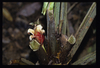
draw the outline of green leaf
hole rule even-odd
[[[49,9],[49,10],[53,10],[54,4],[54,2],[50,2],[49,7],[48,5]]]
[[[95,51],[91,53],[90,53],[82,58],[78,60],[71,64],[74,65],[85,65],[95,60],[96,60],[96,51]]]
[[[30,43],[29,47],[30,45],[30,47],[33,51],[37,51],[39,49],[40,45],[37,41],[33,39]]]
[[[57,28],[59,24],[59,20],[60,10],[60,2],[55,2],[54,13],[55,26],[55,31],[57,31]]]
[[[72,35],[71,35],[68,40],[68,41],[70,44],[74,44],[76,42],[76,38]]]
[[[44,2],[43,5],[42,12],[41,12],[44,16],[45,14],[48,6],[48,2]]]
[[[64,5],[64,21],[62,27],[62,34],[65,34],[66,35],[66,29],[67,31],[68,34],[67,34],[69,37],[68,33],[69,35],[69,27],[67,19],[67,2],[65,2]]]
[[[77,31],[75,35],[76,41],[75,45],[73,46],[68,56],[71,56],[71,59],[73,57],[79,47],[81,43],[89,28],[92,23],[92,22],[96,15],[96,3],[94,1],[90,8],[83,20]]]

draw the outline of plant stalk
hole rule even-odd
[[[59,14],[60,16],[59,12],[60,14],[60,2],[55,2],[54,11],[54,15],[55,27],[55,31],[58,32],[59,19]]]

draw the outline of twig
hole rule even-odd
[[[71,64],[72,65],[85,65],[89,63],[94,60],[96,60],[96,51],[95,51],[91,53],[90,53],[82,58],[78,60]]]
[[[88,12],[82,22],[77,31],[75,35],[76,39],[76,43],[75,44],[72,48],[69,54],[68,53],[68,57],[74,58],[73,57],[76,52],[82,41],[90,26],[92,22],[96,15],[96,3],[94,1],[90,8]]]

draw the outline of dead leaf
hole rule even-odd
[[[51,65],[53,61],[54,60],[50,60],[48,64],[49,65]]]
[[[39,60],[38,62],[37,60],[36,65],[40,65]]]
[[[60,63],[54,63],[51,65],[63,65]]]
[[[61,49],[57,54],[56,58],[59,60],[60,60]]]
[[[13,20],[13,19],[9,11],[5,8],[4,7],[2,13],[3,11],[3,16],[8,20],[12,22]]]

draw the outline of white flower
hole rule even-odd
[[[29,36],[29,38],[31,41],[34,36],[35,31],[34,30],[29,28],[27,32],[33,34]]]
[[[45,33],[45,30],[41,29],[44,28],[40,25],[37,25],[36,27],[36,31],[41,33],[41,34]]]
[[[34,30],[29,28],[27,32],[32,34],[33,36],[35,31]]]
[[[31,33],[32,35],[29,36],[29,39],[32,40],[35,36],[33,35],[37,32],[40,32],[41,34],[45,33],[45,30],[41,29],[44,28],[40,25],[36,25],[38,26],[34,27],[34,29],[30,29],[30,27],[27,32],[29,33],[27,34]]]

